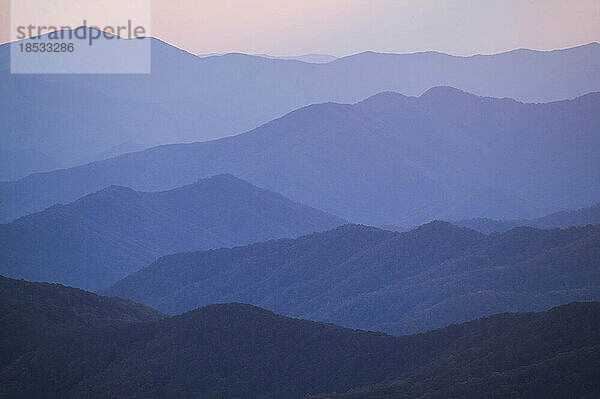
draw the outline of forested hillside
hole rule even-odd
[[[444,222],[433,222],[406,233],[396,233],[359,225],[349,225],[292,240],[278,240],[236,248],[178,254],[165,257],[101,292],[139,301],[167,313],[176,314],[212,303],[235,302],[251,303],[285,315],[329,322],[353,328],[371,329],[396,334],[419,332],[506,311],[538,311],[576,300],[600,300],[600,225],[566,229],[540,230],[526,227],[488,236]]]
[[[0,256],[0,273],[10,277],[41,281],[57,282],[86,289],[96,289],[105,287],[152,262],[161,256],[177,252],[234,246],[283,237],[296,237],[309,233],[326,230],[341,225],[344,221],[336,217],[289,200],[280,195],[254,186],[231,175],[220,175],[165,192],[138,192],[125,187],[112,186],[68,204],[52,206],[44,211],[21,218],[11,223],[0,226],[0,240],[3,246]]]
[[[526,226],[544,229],[555,228],[566,228],[576,226],[584,226],[590,224],[600,224],[600,203],[592,206],[575,210],[557,212],[539,218],[531,219],[523,219],[503,221],[484,218],[478,218],[453,222],[457,225],[470,228],[481,232],[487,234],[494,232],[504,232],[516,227]]]
[[[396,385],[409,380],[409,385],[400,386],[401,398],[435,394],[440,384],[456,397],[464,383],[478,385],[472,395],[505,392],[542,398],[545,379],[534,379],[542,366],[562,385],[558,393],[573,392],[590,397],[600,389],[597,373],[597,347],[600,343],[600,303],[577,303],[536,314],[503,314],[418,335],[399,337],[346,329],[332,325],[283,317],[262,309],[242,304],[229,304],[208,306],[179,316],[156,320],[159,313],[140,310],[140,306],[59,286],[3,279],[0,294],[0,351],[7,354],[0,363],[0,396],[14,398],[178,398],[182,397],[227,398],[300,398],[306,395],[346,391],[398,379]],[[574,360],[591,366],[585,373],[580,365],[565,371],[564,362]],[[122,308],[123,316],[114,315],[115,302]],[[15,328],[21,331],[19,340],[14,341]]]

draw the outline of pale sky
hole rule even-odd
[[[456,55],[489,54],[520,48],[547,50],[574,46],[600,40],[600,0],[326,0],[152,0],[152,35],[196,54],[239,52],[254,54],[293,55],[320,53],[341,56],[369,50],[373,51],[398,53],[434,50]],[[0,0],[0,42],[9,41],[9,0]],[[58,2],[43,2],[55,6]]]

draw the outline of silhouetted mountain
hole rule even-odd
[[[600,45],[596,43],[564,50],[545,52],[523,50],[489,56],[457,57],[433,52],[410,54],[381,54],[369,52],[339,59],[326,64],[314,64],[293,60],[267,59],[263,57],[235,54],[200,58],[156,39],[151,39],[151,75],[98,74],[81,76],[64,74],[44,75],[10,74],[9,44],[0,45],[0,148],[13,151],[31,148],[45,153],[64,164],[71,164],[125,141],[135,141],[147,147],[169,143],[201,141],[247,131],[302,106],[326,101],[355,102],[382,91],[393,90],[409,95],[419,95],[434,86],[449,85],[481,95],[513,98],[524,101],[551,101],[577,97],[592,91],[600,91]],[[31,118],[30,109],[36,109],[36,118]],[[85,56],[77,51],[72,57]]]
[[[56,205],[41,212],[21,218],[9,224],[0,225],[0,239],[2,246],[0,253],[0,273],[7,276],[39,281],[51,281],[89,289],[105,287],[148,264],[160,256],[177,252],[239,245],[276,238],[295,237],[312,232],[326,230],[344,223],[341,219],[291,201],[278,194],[258,188],[230,175],[220,175],[166,192],[137,192],[126,187],[112,186],[67,205]]]
[[[0,151],[0,181],[7,181],[19,179],[33,173],[47,171],[57,169],[60,165],[57,161],[46,155],[38,151],[29,149],[15,152],[7,151]]]
[[[598,127],[600,122],[600,92],[573,100],[546,104],[525,104],[507,99],[482,98],[453,89],[443,87],[430,90],[417,99],[393,93],[383,93],[354,105],[326,103],[303,108],[245,134],[209,142],[162,146],[79,167],[48,173],[32,175],[19,181],[0,184],[0,220],[7,221],[57,203],[63,203],[114,184],[145,191],[163,190],[193,182],[198,178],[221,173],[231,173],[261,187],[280,193],[294,200],[353,221],[374,225],[389,224],[410,226],[436,219],[459,220],[482,216],[503,219],[540,216],[561,208],[573,208],[600,198],[600,184],[597,166],[600,162]]]
[[[590,224],[600,224],[600,202],[590,207],[571,211],[564,211],[553,213],[543,217],[532,219],[523,219],[507,221],[502,221],[485,218],[478,218],[453,222],[456,225],[476,230],[486,234],[494,232],[504,232],[516,227],[522,226],[526,226],[544,229],[553,228],[566,228],[576,226],[584,226]]]
[[[171,314],[175,314],[211,303],[238,302],[251,303],[285,315],[329,322],[353,328],[377,330],[397,334],[414,333],[505,311],[538,311],[575,300],[600,300],[600,225],[560,230],[515,229],[505,233],[488,236],[443,222],[434,222],[406,233],[395,233],[370,227],[350,225],[292,240],[281,240],[235,248],[178,254],[164,257],[106,289],[102,293],[132,299]]]
[[[333,325],[286,318],[262,309],[242,304],[213,305],[175,317],[154,321],[131,321],[128,317],[98,320],[75,311],[79,301],[99,302],[96,296],[61,287],[53,287],[64,300],[54,302],[56,306],[47,306],[29,292],[38,290],[39,284],[0,280],[1,285],[19,285],[18,289],[0,290],[0,348],[5,355],[0,361],[0,396],[14,398],[60,397],[65,398],[161,398],[170,397],[237,398],[297,398],[327,392],[342,392],[362,386],[387,382],[394,378],[416,378],[415,390],[428,392],[436,388],[440,380],[451,378],[455,385],[463,381],[476,384],[474,377],[481,379],[518,372],[521,381],[510,380],[501,387],[520,393],[531,392],[521,383],[531,376],[539,377],[528,386],[540,387],[547,378],[560,381],[562,390],[591,395],[600,389],[597,364],[597,347],[600,343],[600,303],[576,303],[539,314],[504,314],[415,336],[396,337],[341,328]],[[577,354],[576,360],[590,366],[587,374],[580,372],[581,365],[567,371],[550,363]],[[485,391],[494,392],[500,384],[484,385]],[[539,364],[551,364],[540,371]],[[105,298],[106,303],[118,300]]]
[[[597,343],[599,320],[595,314],[598,305],[574,303],[542,314],[517,315],[505,314],[457,326],[453,326],[417,337],[427,337],[436,333],[443,337],[455,328],[459,331],[468,328],[475,338],[471,347],[455,355],[444,356],[393,381],[351,391],[345,394],[337,394],[310,396],[315,399],[395,399],[418,398],[499,398],[520,397],[546,399],[579,398],[594,398],[600,396],[600,347]],[[573,330],[576,343],[569,348],[555,341],[557,330],[576,328],[581,325],[585,330],[583,339]],[[483,337],[496,328],[501,329],[488,339]],[[595,344],[579,346],[584,341]],[[512,322],[517,322],[514,326],[507,325]],[[559,333],[568,341],[567,336]],[[481,338],[483,342],[475,344]]]
[[[41,283],[34,283],[23,280],[16,280],[0,276],[0,283],[2,303],[2,314],[6,317],[13,317],[19,314],[24,308],[29,307],[31,312],[48,313],[35,315],[38,323],[51,323],[57,321],[52,319],[52,313],[67,315],[61,322],[67,322],[72,327],[88,323],[90,324],[117,321],[129,322],[150,321],[161,319],[167,316],[144,305],[135,302],[114,297],[104,297],[86,291],[57,284]],[[15,338],[25,336],[28,331],[40,330],[39,333],[44,333],[43,328],[37,328],[30,326],[20,332],[16,326],[10,326],[13,330]],[[32,314],[21,314],[21,316],[32,316]]]

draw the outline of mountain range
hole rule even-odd
[[[251,185],[230,175],[219,175],[165,192],[138,192],[125,187],[111,186],[66,205],[55,205],[45,210],[0,226],[0,239],[2,246],[0,253],[0,274],[12,277],[40,281],[58,282],[86,289],[96,289],[105,287],[149,264],[160,256],[177,252],[235,246],[277,238],[296,237],[313,232],[326,230],[344,224],[343,220],[289,200],[280,195]]]
[[[600,398],[600,42],[554,51],[515,50],[500,54],[459,57],[432,51],[408,54],[362,53],[339,58],[320,53],[287,57],[239,54],[195,55],[150,36],[134,40],[83,26],[87,38],[71,43],[61,57],[48,55],[50,37],[29,38],[39,45],[0,43],[0,398],[60,398],[353,399]]]
[[[120,185],[143,191],[164,190],[191,183],[200,177],[229,173],[294,200],[354,222],[376,225],[389,224],[411,226],[437,219],[456,220],[484,217],[499,219],[534,218],[561,209],[574,209],[597,201],[600,195],[599,153],[600,93],[593,93],[573,100],[542,104],[527,104],[508,99],[483,98],[448,87],[437,87],[418,97],[408,97],[395,93],[382,93],[354,105],[329,103],[305,107],[244,134],[207,142],[161,146],[78,167],[32,175],[18,181],[0,183],[0,220],[6,222],[57,203],[65,203],[110,185]]]
[[[588,224],[600,224],[600,202],[590,207],[569,211],[562,211],[554,213],[538,218],[528,220],[522,219],[506,221],[496,220],[485,218],[479,218],[452,222],[459,226],[466,227],[488,234],[494,232],[504,232],[516,227],[523,226],[535,227],[540,229],[557,228],[565,228],[573,226],[584,226]]]
[[[319,64],[239,54],[199,57],[150,37],[152,74],[143,75],[95,74],[10,74],[10,44],[0,45],[0,133],[0,146],[7,151],[35,150],[48,155],[62,165],[73,164],[126,141],[136,142],[146,147],[170,143],[203,141],[247,131],[300,107],[328,101],[352,103],[383,91],[396,91],[410,96],[419,95],[434,86],[447,85],[485,96],[508,97],[530,102],[545,102],[573,98],[600,89],[600,44],[595,43],[573,48],[548,52],[518,50],[500,54],[460,57],[434,52],[403,54],[362,53]]]
[[[100,292],[144,303],[165,313],[176,314],[214,303],[240,302],[253,304],[288,316],[329,322],[347,327],[381,331],[397,335],[420,332],[505,311],[537,311],[577,300],[600,300],[600,226],[545,230],[518,228],[502,234],[485,235],[444,222],[433,222],[406,233],[397,233],[360,225],[348,225],[295,239],[284,239],[235,248],[177,254],[164,257]]]
[[[283,317],[262,309],[242,304],[224,304],[205,307],[174,317],[165,318],[159,313],[135,303],[105,297],[62,286],[0,278],[0,396],[14,398],[171,398],[192,397],[215,398],[298,398],[332,392],[347,392],[348,397],[375,398],[459,397],[464,398],[523,396],[534,398],[576,397],[591,398],[600,394],[600,303],[574,303],[542,313],[503,314],[418,335],[398,337],[377,333],[344,329],[333,325]]]

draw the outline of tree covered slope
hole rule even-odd
[[[179,316],[155,320],[151,317],[99,319],[78,311],[81,302],[94,302],[87,311],[103,314],[101,308],[117,301],[58,286],[2,279],[2,285],[17,285],[18,289],[0,290],[0,349],[5,353],[0,364],[0,396],[14,398],[60,397],[65,398],[169,398],[174,397],[233,398],[294,398],[336,392],[409,379],[411,389],[402,398],[434,393],[439,385],[459,388],[466,383],[474,384],[487,378],[492,382],[473,392],[514,392],[524,395],[543,387],[545,381],[560,380],[563,391],[571,389],[584,397],[598,392],[597,347],[600,343],[600,305],[596,303],[575,303],[542,313],[503,314],[418,335],[399,337],[346,329],[332,325],[283,317],[262,309],[242,304],[228,304],[208,306]],[[581,372],[581,366],[565,370],[563,359],[580,361],[590,366],[587,372]],[[21,325],[34,326],[19,333],[16,341],[14,328]],[[41,287],[47,290],[46,296],[30,295]],[[124,313],[133,313],[126,303],[120,302]],[[50,299],[53,290],[62,300]],[[519,375],[519,380],[505,378],[513,374]],[[54,303],[49,314],[48,302]]]
[[[444,222],[433,222],[406,233],[396,233],[359,225],[346,225],[333,230],[289,240],[273,241],[235,248],[177,254],[164,257],[106,289],[102,293],[131,299],[147,304],[167,313],[175,314],[209,304],[235,301],[254,304],[285,315],[329,322],[353,328],[371,329],[397,334],[419,332],[496,313],[511,311],[539,311],[573,300],[600,300],[600,226],[545,230],[518,228],[502,234],[485,235]]]
[[[556,212],[539,218],[531,219],[507,220],[508,221],[495,220],[487,218],[478,218],[453,222],[457,225],[473,229],[481,232],[487,234],[494,232],[504,232],[516,227],[522,226],[526,226],[544,229],[555,228],[566,228],[576,226],[584,226],[590,224],[600,224],[600,203],[592,206],[575,210]]]
[[[139,192],[124,187],[112,186],[66,205],[55,205],[43,211],[0,226],[0,238],[3,247],[0,253],[0,273],[12,277],[40,281],[51,281],[88,289],[96,289],[105,287],[148,264],[160,256],[177,252],[233,246],[282,237],[295,237],[316,231],[326,230],[344,223],[341,219],[289,200],[280,195],[254,186],[231,175],[220,175],[165,192]]]

